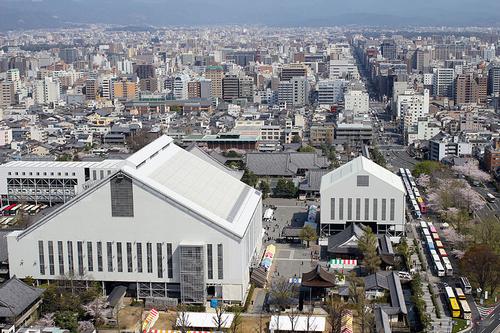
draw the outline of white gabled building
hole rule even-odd
[[[75,280],[100,280],[108,290],[116,284],[125,285],[140,298],[151,296],[176,298],[185,303],[202,303],[213,296],[228,301],[244,301],[249,287],[249,267],[261,248],[262,230],[262,206],[261,193],[243,183],[220,168],[175,145],[171,137],[162,136],[127,159],[124,166],[25,230],[13,232],[7,236],[10,274],[22,278],[31,276],[37,280],[56,280],[73,273]]]
[[[361,156],[326,174],[322,177],[320,190],[321,200],[321,238],[343,231],[349,223],[358,223],[371,226],[378,233],[397,237],[404,233],[405,221],[405,190],[401,178],[365,157]]]

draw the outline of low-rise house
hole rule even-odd
[[[43,292],[43,290],[28,285],[14,276],[0,286],[0,323],[7,323],[14,324],[15,327],[20,327],[24,325],[28,325],[36,319],[37,315],[37,311],[42,301],[41,297]]]

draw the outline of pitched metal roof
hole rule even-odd
[[[205,151],[203,150],[194,143],[185,149],[188,151],[206,162],[207,162],[219,169],[225,172],[235,178],[239,180],[243,177],[244,171],[229,168]]]
[[[9,318],[16,317],[28,308],[32,304],[41,297],[43,290],[38,288],[32,287],[26,284],[14,276],[10,279],[0,286],[0,318]]]

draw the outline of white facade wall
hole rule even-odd
[[[205,280],[207,284],[221,285],[224,300],[243,301],[247,291],[249,282],[249,267],[253,257],[260,248],[262,232],[262,206],[260,201],[242,240],[192,212],[188,207],[184,207],[135,181],[133,183],[134,217],[111,217],[110,183],[106,182],[85,196],[77,198],[64,206],[55,214],[48,217],[48,221],[29,231],[22,237],[17,238],[21,232],[16,232],[8,237],[8,250],[11,276],[15,275],[20,278],[31,276],[37,279],[57,279],[63,274],[68,274],[68,241],[72,241],[74,269],[78,274],[79,266],[77,242],[83,242],[83,263],[85,278],[101,281],[144,282],[156,282],[179,283],[179,245],[204,244]],[[213,244],[213,279],[208,279],[206,244]],[[223,276],[219,279],[218,273],[217,244],[223,245]],[[172,244],[173,256],[173,276],[168,278],[167,244]],[[64,272],[59,271],[58,240],[63,242]],[[113,270],[108,272],[107,242],[111,242],[113,251]],[[45,274],[40,273],[39,241],[43,241],[45,269]],[[159,277],[157,251],[158,242],[162,247],[163,277]],[[118,272],[117,243],[122,243],[123,272]],[[152,272],[148,272],[146,243],[152,243]],[[48,244],[50,240],[54,244],[54,268],[51,274]],[[128,272],[127,257],[127,243],[132,243],[132,272]],[[102,242],[102,271],[98,270],[97,242]],[[142,272],[138,272],[137,249],[138,242],[142,247]],[[93,270],[89,271],[89,262],[88,243],[92,243],[92,256]]]
[[[401,119],[403,123],[403,127],[407,129],[413,126],[416,126],[419,118],[426,116],[429,112],[429,92],[426,88],[423,94],[418,94],[412,91],[408,91],[398,96],[397,105],[397,117]]]
[[[366,92],[358,90],[351,90],[346,92],[344,96],[345,105],[345,109],[352,111],[355,115],[366,114],[369,112],[369,96]]]
[[[12,141],[12,129],[10,128],[4,127],[6,128],[0,128],[0,146],[4,146],[9,145]]]

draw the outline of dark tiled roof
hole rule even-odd
[[[321,179],[323,176],[327,174],[330,170],[324,169],[319,169],[317,170],[310,170],[306,173],[305,178],[306,178],[304,182],[300,184],[299,189],[305,191],[314,191],[318,192],[320,191]]]
[[[15,277],[13,277],[0,286],[0,318],[7,318],[16,317],[28,308],[34,302],[41,297],[43,290],[28,285]]]
[[[120,299],[124,296],[125,296],[127,289],[125,286],[116,286],[108,296],[107,301],[111,307],[115,307]]]
[[[395,314],[400,313],[407,314],[407,310],[404,298],[404,296],[400,280],[398,275],[396,272],[386,271],[382,271],[368,276],[364,278],[365,286],[365,290],[376,289],[384,289],[389,291],[390,295],[390,299],[391,305],[383,309],[389,314]]]
[[[359,239],[363,234],[363,230],[355,223],[351,223],[342,231],[336,234],[329,237],[328,240],[328,252],[333,253],[348,253],[355,254],[359,253],[358,248],[357,250],[357,245],[353,247],[340,247],[345,243],[351,239],[354,236]]]
[[[259,176],[263,176],[267,175],[272,176],[294,176],[299,169],[310,170],[327,168],[329,163],[326,157],[319,156],[315,153],[283,152],[285,153],[249,153],[246,157],[246,165],[249,170]]]
[[[315,269],[309,272],[302,274],[302,285],[307,287],[330,288],[336,286],[335,275],[330,273],[325,270],[318,264]]]

